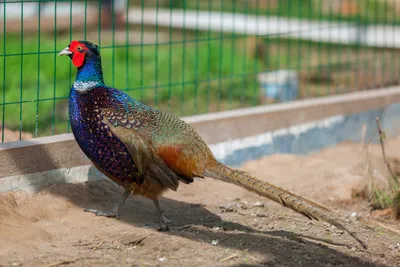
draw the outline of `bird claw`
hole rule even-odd
[[[172,222],[172,220],[168,219],[166,216],[162,215],[163,218],[166,223],[168,224]]]
[[[84,212],[88,212],[93,213],[97,216],[101,216],[106,217],[119,219],[119,214],[117,212],[113,211],[104,211],[92,209],[86,208],[88,209],[84,209]]]
[[[160,223],[161,227],[157,230],[160,232],[165,232],[169,231],[169,227],[168,224],[172,221],[170,220],[162,214],[161,213]]]

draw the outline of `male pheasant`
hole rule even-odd
[[[62,50],[59,55],[68,55],[78,70],[70,94],[69,104],[71,128],[77,143],[96,168],[113,181],[125,188],[125,192],[110,212],[88,209],[84,211],[92,212],[99,216],[118,217],[118,213],[125,200],[131,193],[141,195],[153,200],[158,214],[162,230],[168,231],[168,225],[159,205],[158,198],[168,189],[176,191],[180,182],[189,184],[193,182],[195,177],[201,178],[209,177],[229,183],[235,184],[259,195],[266,197],[311,219],[324,220],[341,229],[346,231],[365,247],[362,241],[353,233],[348,230],[341,224],[321,211],[324,206],[274,185],[262,181],[243,171],[232,169],[217,161],[206,144],[194,129],[176,116],[150,107],[138,101],[121,91],[104,84],[100,55],[98,46],[86,41],[72,41],[69,46]]]

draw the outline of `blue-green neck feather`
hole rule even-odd
[[[100,56],[93,55],[90,57],[86,58],[83,66],[78,69],[77,75],[74,84],[73,89],[79,91],[83,91],[91,89],[100,86],[104,86],[103,74],[101,65],[101,61]]]

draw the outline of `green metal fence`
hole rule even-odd
[[[400,67],[397,58],[400,45],[400,3],[396,0],[231,0],[198,0],[188,1],[166,0],[139,1],[135,0],[115,1],[111,8],[111,19],[107,19],[106,5],[101,0],[87,1],[8,1],[0,3],[0,16],[2,36],[0,43],[0,79],[1,83],[0,110],[1,142],[69,132],[68,111],[68,95],[76,71],[66,59],[57,57],[57,53],[74,39],[86,39],[100,45],[106,83],[127,92],[141,101],[180,116],[217,111],[297,99],[329,95],[384,87],[399,84],[398,73]]]

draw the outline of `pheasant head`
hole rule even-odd
[[[78,68],[82,67],[85,63],[88,60],[92,58],[100,58],[100,54],[99,51],[98,46],[90,42],[86,41],[78,41],[74,40],[64,49],[59,53],[59,57],[65,55],[70,57],[72,61],[73,64]]]
[[[94,88],[98,86],[104,85],[100,54],[98,46],[90,42],[86,41],[80,41],[74,40],[64,49],[59,53],[59,56],[70,56],[73,65],[77,67],[78,71],[74,84],[74,88],[78,91],[86,91],[90,89]]]

